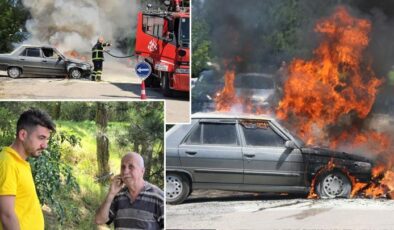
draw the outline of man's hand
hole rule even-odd
[[[124,184],[121,179],[121,175],[117,175],[112,178],[111,183],[109,190],[109,191],[105,200],[101,205],[97,211],[95,217],[95,223],[98,224],[105,224],[109,219],[109,212],[111,204],[114,198],[119,191],[123,188]]]
[[[123,188],[124,184],[122,180],[121,175],[117,175],[113,177],[111,182],[110,189],[109,191],[110,195],[114,196]]]
[[[1,195],[0,198],[0,218],[3,230],[19,230],[20,228],[19,222],[15,212],[15,196],[7,196]]]

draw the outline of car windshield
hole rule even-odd
[[[219,73],[217,71],[211,70],[206,70],[201,72],[196,83],[197,84],[223,84],[224,82],[223,76]]]
[[[190,22],[189,18],[181,18],[180,21],[180,42],[183,48],[184,47],[189,47],[189,42]]]
[[[240,74],[236,76],[235,83],[235,88],[242,89],[272,89],[274,88],[274,84],[273,80],[270,76],[266,75],[258,74]]]

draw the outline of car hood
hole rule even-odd
[[[88,62],[81,60],[77,59],[69,58],[66,57],[66,61],[69,62],[75,63],[78,64],[90,64]]]
[[[362,161],[371,163],[373,162],[371,159],[361,156],[344,152],[336,151],[329,149],[325,148],[313,147],[303,147],[305,148],[301,148],[301,152],[309,154],[319,156],[331,157],[341,159],[358,161]]]

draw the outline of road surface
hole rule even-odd
[[[73,100],[77,99],[88,100],[140,100],[140,96],[141,90],[140,85],[140,81],[136,75],[132,64],[109,61],[104,62],[102,82],[95,82],[84,79],[79,80],[71,79],[44,77],[37,77],[27,76],[17,79],[12,79],[7,77],[6,72],[0,71],[0,100],[8,100],[10,99],[17,100],[35,99],[40,100],[48,99],[53,100]],[[180,93],[171,98],[164,97],[159,88],[147,88],[146,92],[148,99],[159,100],[166,100],[166,123],[188,123],[190,119],[189,95],[184,93]]]
[[[272,230],[279,229],[284,229],[288,230],[293,229],[301,230],[312,229],[332,229],[330,230],[345,229],[349,230],[358,229],[394,229],[394,200],[380,199],[376,200],[368,199],[352,199],[318,200],[306,199],[301,196],[291,196],[268,194],[236,193],[231,192],[209,191],[200,191],[196,190],[184,204],[176,205],[166,205],[166,214],[167,218],[166,225],[167,229],[268,229]]]

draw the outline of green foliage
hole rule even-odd
[[[24,8],[20,0],[0,0],[0,13],[1,11],[0,20],[0,52],[10,52],[13,48],[11,43],[17,43],[23,41],[25,38],[25,34],[22,32],[25,30],[24,27],[25,22],[28,16],[28,12]]]
[[[74,146],[80,143],[77,137],[73,135],[69,135],[63,131],[55,134],[52,138],[47,149],[43,151],[42,156],[38,158],[29,158],[29,161],[32,167],[32,170],[37,192],[39,198],[41,203],[49,205],[56,214],[61,223],[64,223],[66,212],[75,212],[75,210],[65,210],[64,206],[67,205],[62,194],[69,194],[79,191],[79,187],[73,174],[73,171],[71,166],[61,161],[61,145],[63,142],[67,142]]]
[[[5,146],[10,144],[13,140],[15,136],[15,122],[11,112],[7,109],[2,107],[0,107],[0,117],[3,119],[0,119],[0,146]]]
[[[192,19],[193,23],[192,30],[192,77],[197,77],[200,72],[207,66],[208,61],[212,60],[212,53],[210,52],[211,48],[211,40],[209,32],[210,30],[210,25],[206,21],[202,12],[203,8],[202,7],[202,3],[199,1],[194,1],[192,9]]]

